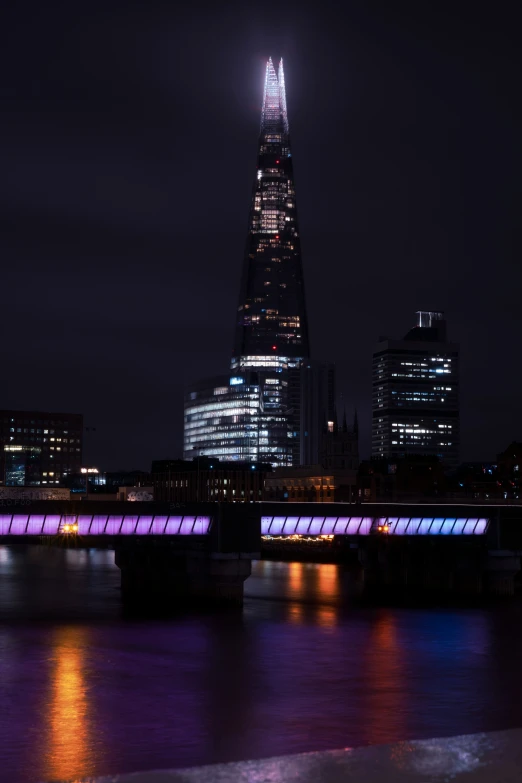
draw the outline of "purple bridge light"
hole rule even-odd
[[[484,535],[487,529],[489,520],[484,518],[408,517],[382,517],[292,516],[262,516],[261,521],[262,535],[279,536],[304,535],[312,536],[319,535],[368,535],[372,532],[384,532],[389,535]]]
[[[205,535],[209,532],[211,524],[211,516],[128,515],[86,514],[70,515],[14,514],[12,515],[0,515],[0,536],[13,535],[57,535],[61,533],[75,533],[83,535]]]
[[[127,535],[152,536],[206,535],[210,532],[212,516],[179,515],[99,514],[5,514],[0,516],[0,536],[30,536],[68,534],[73,533],[81,536],[96,535],[123,536]],[[404,535],[485,535],[490,521],[485,518],[441,517],[309,516],[261,516],[261,536],[322,535],[351,535],[364,536],[378,532],[393,536]]]

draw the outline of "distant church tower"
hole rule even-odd
[[[346,411],[344,411],[342,425],[338,425],[336,415],[333,421],[328,423],[323,434],[321,453],[321,466],[326,469],[341,470],[346,469],[357,470],[359,466],[358,431],[358,420],[357,411],[355,411],[352,428],[347,426]]]

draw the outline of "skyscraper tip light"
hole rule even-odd
[[[281,119],[286,133],[289,132],[287,111],[286,104],[286,95],[284,78],[283,61],[281,57],[277,75],[273,63],[271,56],[267,62],[266,69],[264,90],[261,123],[261,132],[271,124],[277,126]]]

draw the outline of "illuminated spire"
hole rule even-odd
[[[282,57],[279,64],[278,75],[279,86],[280,96],[280,102],[281,112],[285,130],[288,134],[289,130],[287,113],[286,96],[285,83],[284,78],[283,61]]]
[[[275,131],[282,130],[288,134],[288,126],[285,85],[284,80],[283,62],[281,58],[277,75],[273,63],[272,58],[269,58],[266,68],[263,103],[261,121],[261,131],[271,130]]]

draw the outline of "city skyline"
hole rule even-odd
[[[79,25],[75,10],[62,17],[51,8],[21,58],[15,43],[28,24],[20,8],[9,10],[10,41],[3,50],[4,178],[0,189],[4,226],[0,251],[5,261],[4,323],[16,324],[16,339],[5,339],[2,358],[7,382],[1,403],[5,409],[81,411],[97,432],[85,442],[86,459],[105,460],[108,468],[149,466],[151,459],[181,455],[181,409],[184,384],[195,380],[202,360],[216,373],[227,359],[233,328],[229,315],[237,305],[236,268],[244,246],[245,201],[251,191],[252,136],[257,131],[261,59],[270,52],[283,56],[293,99],[290,107],[305,271],[313,353],[338,364],[338,389],[359,408],[362,456],[370,454],[371,348],[381,334],[406,332],[411,310],[439,308],[446,312],[454,339],[461,343],[462,459],[490,459],[521,433],[516,359],[520,320],[520,268],[513,244],[520,164],[519,119],[511,109],[516,80],[514,25],[476,9],[470,24],[442,9],[388,9],[384,3],[344,10],[335,26],[326,9],[294,15],[284,11],[269,23],[244,9],[238,16],[226,10],[204,29],[189,12],[176,17],[153,2],[141,20],[130,16],[122,33],[118,9],[109,2],[103,27]],[[111,42],[115,35],[121,43],[116,57]]]

